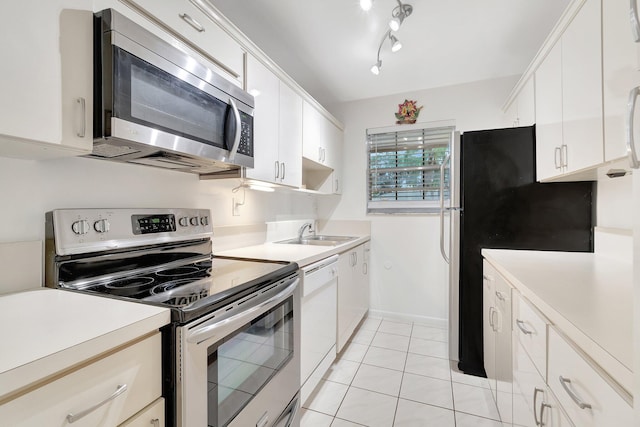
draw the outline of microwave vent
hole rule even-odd
[[[106,158],[113,158],[140,152],[140,150],[134,148],[129,146],[123,145],[114,145],[106,143],[94,143],[92,155],[101,157]]]

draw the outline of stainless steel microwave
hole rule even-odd
[[[94,140],[93,151],[89,157],[158,167],[201,174],[232,170],[242,167],[253,167],[253,122],[254,98],[201,63],[178,42],[171,44],[161,39],[112,9],[108,9],[94,14]]]

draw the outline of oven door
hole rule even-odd
[[[277,286],[262,294],[250,296],[235,304],[178,329],[178,338],[181,343],[182,353],[178,355],[179,371],[177,405],[178,425],[182,427],[195,426],[221,427],[226,426],[293,426],[300,420],[296,415],[299,404],[296,396],[300,385],[300,297],[297,285],[300,279],[296,276],[280,282]]]

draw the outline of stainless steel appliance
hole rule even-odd
[[[113,10],[107,9],[96,14],[94,22],[94,148],[90,157],[172,169],[180,171],[203,174],[253,166],[253,120],[254,98],[201,63],[176,41],[171,44],[157,37]]]
[[[167,419],[169,424],[181,427],[204,426],[295,426],[299,425],[300,353],[300,304],[298,266],[293,263],[237,259],[212,256],[210,211],[206,210],[182,209],[66,209],[46,213],[46,286],[171,308],[172,323],[163,329],[163,394],[167,402]]]

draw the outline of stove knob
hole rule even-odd
[[[199,221],[197,216],[195,217],[190,218],[190,223],[192,226],[196,226],[199,225]]]
[[[207,216],[204,216],[200,218],[200,221],[201,225],[206,226],[207,226],[209,221]]]
[[[110,227],[110,223],[105,219],[100,219],[94,223],[94,229],[99,233],[105,233],[109,231]]]
[[[178,221],[180,226],[185,227],[189,226],[188,225],[188,218],[186,217],[180,217]]]
[[[89,229],[90,229],[89,222],[85,220],[81,220],[74,222],[72,225],[72,229],[74,233],[78,235],[82,235],[88,233]]]

